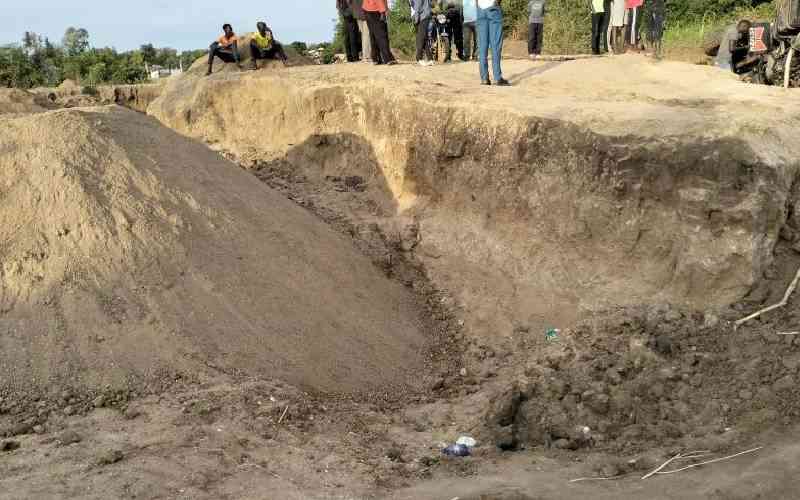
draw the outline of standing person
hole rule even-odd
[[[640,26],[641,24],[640,17],[641,8],[645,0],[626,0],[625,6],[628,11],[628,22],[626,26],[626,43],[635,49],[640,48]]]
[[[464,45],[464,61],[475,60],[477,57],[477,33],[476,29],[477,15],[477,5],[475,0],[462,0],[463,33]]]
[[[372,53],[372,57],[374,64],[382,64],[393,65],[397,63],[390,49],[388,33],[387,14],[388,8],[386,0],[363,0],[362,8],[365,14],[370,35],[370,41]]]
[[[501,63],[503,43],[503,14],[501,6],[502,0],[477,0],[477,25],[479,61],[479,66],[482,85],[492,85],[488,72],[488,53],[491,46],[492,53],[492,63],[495,85],[502,86],[509,86],[510,84],[502,75]]]
[[[463,61],[464,60],[463,27],[463,15],[460,7],[456,5],[456,1],[449,0],[446,11],[446,15],[449,20],[451,28],[451,37],[456,47],[458,58]]]
[[[427,66],[433,64],[433,58],[427,43],[428,26],[431,18],[432,9],[431,0],[408,0],[411,8],[412,21],[415,27],[416,33],[416,60],[420,66]]]
[[[275,38],[271,29],[263,22],[257,22],[257,32],[253,36],[250,43],[251,63],[251,70],[257,70],[257,60],[274,59],[281,60],[284,65],[287,65],[288,58],[281,44]]]
[[[529,0],[528,4],[529,16],[528,52],[530,57],[533,58],[541,54],[544,34],[543,27],[545,12],[545,0]]]
[[[666,20],[666,5],[665,0],[651,0],[648,4],[650,8],[649,10],[647,35],[648,41],[653,50],[655,57],[660,60],[662,53],[662,41]]]
[[[626,0],[613,0],[611,11],[611,44],[613,53],[620,54],[624,52],[625,45],[624,41],[625,37],[626,5]]]
[[[592,33],[591,38],[592,54],[596,55],[600,55],[601,40],[605,35],[602,30],[605,15],[604,0],[591,0],[592,18]]]
[[[358,37],[360,37],[357,20],[354,15],[351,5],[351,0],[336,0],[336,5],[344,26],[344,40],[347,62],[356,62],[359,60]]]
[[[223,62],[228,63],[235,62],[241,70],[240,59],[238,49],[238,43],[239,39],[235,34],[231,25],[227,23],[223,25],[223,35],[216,41],[211,44],[209,48],[208,70],[205,76],[212,75],[214,57],[219,57]]]
[[[350,3],[355,19],[356,18],[358,27],[361,35],[361,60],[365,62],[372,62],[372,52],[370,35],[365,13],[363,9],[363,0],[351,0]]]
[[[610,24],[613,0],[604,0],[603,6],[604,8],[604,15],[602,25],[601,27],[603,35],[602,41],[603,43],[602,52],[607,53],[610,51],[611,41],[611,33]]]

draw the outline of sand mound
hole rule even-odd
[[[0,348],[0,393],[63,385],[86,388],[173,377],[177,373],[199,378],[214,374],[274,376],[305,387],[334,391],[373,390],[404,381],[405,374],[419,369],[423,338],[412,298],[403,287],[387,279],[343,237],[201,145],[163,128],[150,118],[119,107],[59,111],[7,120],[0,141]]]
[[[0,115],[9,114],[16,114],[37,113],[56,107],[50,103],[45,96],[18,89],[0,89]]]

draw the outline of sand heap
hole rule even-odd
[[[406,373],[420,369],[423,338],[413,299],[402,286],[390,281],[343,237],[200,144],[168,131],[146,116],[117,107],[57,111],[6,120],[0,146],[0,393],[60,385],[89,388],[175,376],[176,372],[202,379],[207,374],[275,376],[304,387],[334,391],[373,390],[404,381]]]
[[[42,112],[55,107],[48,101],[46,96],[34,94],[34,93],[19,89],[0,89],[0,115],[19,114]]]

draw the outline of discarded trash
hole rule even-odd
[[[462,457],[470,456],[471,452],[470,447],[462,444],[452,444],[443,449],[442,452],[445,456]]]
[[[560,329],[551,328],[546,330],[545,334],[545,338],[547,342],[557,341],[561,332]]]
[[[476,446],[477,442],[474,438],[467,436],[461,436],[456,442],[456,444],[461,445],[467,446],[468,448],[472,448]]]

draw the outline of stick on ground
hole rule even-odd
[[[734,329],[738,328],[738,326],[767,312],[786,306],[791,295],[797,286],[798,282],[800,279],[800,270],[799,268],[793,280],[787,289],[781,301],[758,311],[744,318],[738,320],[734,322]]]
[[[287,406],[280,417],[278,423],[279,424],[282,422],[288,411],[289,407],[289,405],[287,405]]]
[[[763,445],[755,448],[731,455],[690,465],[678,469],[667,471],[660,471],[656,474],[671,474],[679,472],[704,465],[705,465],[731,459],[742,455],[752,453],[759,450],[763,448]]]
[[[607,477],[584,477],[575,479],[568,481],[571,483],[586,481],[594,481],[613,480],[620,479],[625,477],[629,474],[623,474],[615,476]]]

